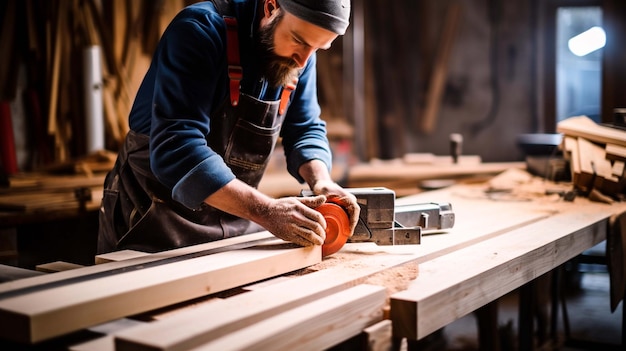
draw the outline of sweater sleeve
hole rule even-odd
[[[154,83],[152,102],[152,121],[150,129],[151,168],[158,180],[172,189],[172,197],[187,207],[198,208],[208,196],[219,189],[235,177],[222,158],[207,145],[206,137],[210,130],[210,112],[222,98],[221,93],[226,65],[224,52],[223,21],[216,13],[194,11],[190,9],[180,13],[165,31],[153,59]]]
[[[306,181],[298,174],[298,170],[303,163],[315,159],[323,161],[327,166],[330,173],[332,162],[332,156],[326,132],[326,123],[321,118],[321,109],[318,102],[316,80],[316,56],[314,53],[309,60],[299,79],[297,87],[293,94],[281,133],[289,173],[301,183]]]

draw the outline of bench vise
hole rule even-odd
[[[453,227],[455,217],[450,203],[425,203],[395,206],[395,191],[382,187],[375,188],[349,188],[345,189],[355,196],[360,207],[359,219],[354,231],[350,237],[347,215],[339,205],[327,203],[317,208],[325,217],[327,224],[325,241],[322,248],[323,257],[338,251],[347,242],[373,242],[379,245],[401,245],[420,244],[422,233],[426,231],[434,232],[444,230]],[[303,190],[303,195],[312,194]]]
[[[379,245],[397,245],[420,244],[423,231],[438,231],[453,227],[455,218],[451,204],[447,203],[425,203],[405,205],[395,205],[395,192],[386,188],[380,187],[378,188],[353,188],[347,190],[354,194],[361,209],[358,223],[353,234],[347,241],[352,242],[373,242]]]

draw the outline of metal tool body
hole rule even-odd
[[[354,194],[361,209],[358,223],[353,234],[347,242],[373,242],[379,245],[397,245],[420,244],[422,232],[427,231],[443,230],[453,227],[455,217],[450,203],[425,203],[395,206],[395,191],[382,187],[375,188],[352,188],[347,190]]]

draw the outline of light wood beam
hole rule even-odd
[[[292,309],[229,334],[191,350],[197,351],[220,350],[255,350],[259,351],[290,350],[321,350],[326,349],[359,333],[365,328],[382,320],[383,316],[382,308],[385,302],[385,288],[373,285],[360,285]]]
[[[420,273],[409,289],[392,295],[390,316],[392,320],[394,336],[419,340],[440,328],[517,288],[567,261],[584,250],[595,245],[605,239],[610,212],[596,206],[582,211],[573,204],[572,209],[518,229],[503,234],[494,238],[424,263],[420,267]]]
[[[321,261],[321,246],[297,247],[278,239],[248,249],[228,251],[157,266],[63,285],[7,297],[0,300],[0,324],[6,327],[0,328],[0,337],[20,342],[34,343],[115,319],[136,314],[232,288],[313,265]],[[66,272],[78,272],[80,268]]]

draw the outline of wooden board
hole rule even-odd
[[[193,349],[197,351],[220,350],[265,350],[269,351],[280,350],[323,350],[360,333],[363,329],[382,320],[383,316],[383,306],[385,302],[385,288],[372,285],[360,285],[346,290],[294,308],[231,333]]]
[[[606,144],[605,149],[607,156],[608,159],[620,161],[626,161],[626,147],[612,144],[608,143],[610,144]]]
[[[95,264],[101,264],[105,263],[121,261],[150,255],[149,253],[133,250],[119,250],[121,251],[116,251],[108,253],[96,255],[95,260]]]
[[[605,239],[607,226],[611,211],[600,206],[591,206],[583,210],[572,203],[571,209],[471,246],[421,264],[419,275],[408,289],[391,296],[391,315],[394,336],[421,339],[431,333],[560,265],[580,253]]]
[[[463,178],[490,175],[492,176],[512,168],[524,169],[526,167],[524,162],[485,163],[479,164],[471,163],[422,165],[418,164],[406,164],[398,160],[381,161],[355,165],[350,168],[347,181],[350,187],[361,187],[384,186],[391,188],[388,184],[405,183],[411,183],[416,187],[418,183],[423,180],[449,178]]]
[[[577,116],[575,117],[571,117],[559,122],[557,125],[557,132],[565,134],[567,136],[581,137],[597,143],[618,145],[619,146],[626,147],[626,131],[618,129],[600,125],[595,122],[587,116]]]
[[[40,264],[35,267],[37,271],[47,273],[54,273],[69,270],[76,269],[84,267],[83,265],[76,264],[68,262],[61,261],[49,262],[51,263]]]
[[[457,217],[457,222],[452,230],[445,233],[424,235],[421,245],[393,246],[378,246],[372,243],[362,244],[347,244],[336,254],[326,258],[318,265],[325,266],[322,270],[299,277],[295,277],[223,300],[211,302],[207,305],[181,312],[173,316],[117,334],[121,350],[178,350],[195,346],[204,341],[232,332],[234,328],[244,326],[298,305],[363,282],[369,277],[394,267],[411,263],[419,264],[461,248],[489,239],[502,233],[537,221],[548,216],[554,209],[546,209],[531,203],[512,203],[508,210],[503,210],[502,203],[481,199],[470,199],[470,193],[441,190],[399,199],[398,204],[410,203],[451,201]],[[207,315],[220,317],[207,320]],[[351,257],[348,264],[344,257]]]
[[[563,139],[564,154],[566,158],[570,161],[570,168],[572,180],[574,184],[578,184],[578,178],[581,173],[581,169],[579,153],[578,148],[578,142],[576,137],[571,137],[565,136]]]
[[[27,288],[45,284],[49,284],[90,274],[97,274],[103,272],[120,269],[127,267],[188,254],[200,251],[221,248],[225,246],[243,243],[253,240],[260,240],[273,238],[273,235],[266,231],[242,236],[235,237],[213,242],[175,249],[117,262],[113,262],[80,268],[74,270],[59,272],[52,274],[48,274],[35,277],[8,282],[0,284],[0,294],[8,291]]]
[[[317,246],[303,248],[294,246],[278,239],[248,249],[229,251],[157,266],[74,283],[0,299],[0,323],[6,327],[0,329],[0,337],[20,342],[34,343],[115,319],[143,312],[195,298],[310,266],[321,261],[321,247]],[[76,272],[82,269],[77,269],[67,272]]]
[[[371,266],[356,264],[359,269],[354,269],[355,263],[351,263],[349,267],[339,267],[328,269],[289,279],[226,299],[215,301],[182,311],[167,318],[120,332],[116,334],[117,350],[179,350],[197,346],[294,308],[299,305],[306,304],[346,289],[363,282],[366,277],[382,270],[406,261],[406,257],[396,257],[374,258]],[[216,318],[206,319],[208,315]]]

